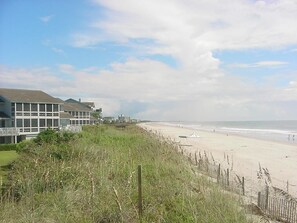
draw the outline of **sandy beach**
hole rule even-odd
[[[255,185],[260,182],[257,177],[257,173],[260,164],[262,168],[267,168],[271,177],[271,181],[273,186],[280,188],[286,191],[289,189],[289,193],[297,197],[297,146],[283,143],[262,140],[227,134],[197,130],[182,127],[177,125],[175,126],[166,125],[165,123],[143,123],[139,125],[145,129],[157,132],[167,138],[180,143],[186,153],[204,152],[211,153],[216,161],[220,163],[224,168],[229,168],[231,164],[235,173],[248,179],[249,185]],[[187,137],[182,139],[180,136]],[[228,156],[228,162],[226,159]]]

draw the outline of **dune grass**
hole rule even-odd
[[[137,165],[142,164],[143,188],[143,222],[238,222],[236,223],[247,222],[245,215],[240,209],[237,201],[229,195],[222,193],[218,187],[202,177],[195,175],[186,159],[176,151],[173,144],[159,139],[136,126],[130,126],[121,130],[106,126],[89,126],[71,142],[47,143],[36,144],[24,151],[14,165],[10,180],[6,188],[4,200],[0,205],[0,221],[5,222],[96,222],[100,223],[111,222],[140,222],[137,210]]]

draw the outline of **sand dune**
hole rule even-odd
[[[257,172],[259,169],[259,163],[263,167],[268,169],[272,180],[272,185],[287,191],[287,181],[289,184],[289,193],[297,197],[297,146],[287,144],[250,138],[234,135],[230,135],[218,133],[196,130],[188,128],[184,128],[179,126],[170,126],[163,123],[143,123],[139,126],[149,130],[157,131],[164,136],[170,138],[184,146],[184,150],[194,153],[198,151],[205,151],[212,154],[216,161],[220,162],[222,166],[228,167],[233,159],[233,168],[236,173],[249,179],[250,184],[258,183]],[[226,155],[229,159],[229,165],[226,161]]]

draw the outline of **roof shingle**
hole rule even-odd
[[[0,88],[0,96],[12,102],[35,103],[51,103],[62,104],[63,102],[61,99],[55,98],[42,91],[38,90],[32,90],[16,89],[12,89]]]

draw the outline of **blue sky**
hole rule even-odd
[[[96,101],[97,107],[102,107],[105,115],[124,114],[139,118],[158,120],[187,120],[192,121],[235,120],[297,119],[297,57],[296,16],[297,5],[294,0],[278,1],[252,1],[240,0],[236,2],[229,0],[223,5],[214,0],[203,2],[186,2],[179,0],[170,0],[142,2],[134,0],[128,0],[124,3],[117,0],[83,0],[69,1],[3,0],[0,5],[0,87],[13,88],[40,89],[62,99],[70,97]]]

